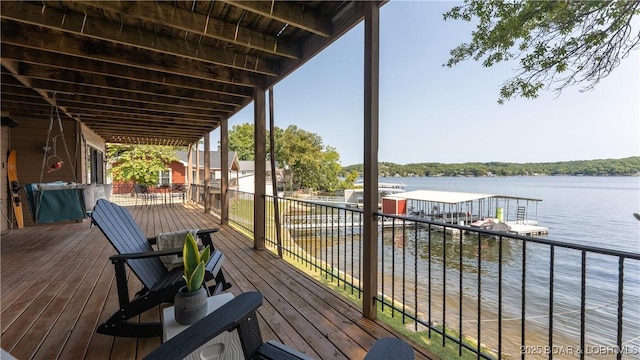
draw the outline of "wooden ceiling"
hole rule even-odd
[[[24,119],[49,119],[55,104],[60,114],[84,123],[109,143],[185,145],[195,142],[252,101],[254,89],[265,89],[275,84],[362,20],[363,4],[356,1],[221,1],[74,1],[0,2],[1,34],[1,103],[3,115]]]

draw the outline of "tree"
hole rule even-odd
[[[254,160],[254,125],[247,123],[238,125],[234,125],[229,132],[229,143],[228,145],[229,149],[235,151],[239,160]]]
[[[275,143],[274,156],[280,167],[284,169],[285,183],[290,184],[295,190],[302,189],[314,190],[335,191],[344,187],[346,183],[337,179],[341,169],[339,153],[332,147],[324,145],[322,139],[319,135],[301,129],[294,125],[290,125],[287,129],[274,128]],[[229,149],[238,153],[239,159],[254,160],[254,125],[246,123],[241,125],[233,126],[229,133]],[[269,150],[269,144],[267,144],[267,153]]]
[[[451,67],[465,60],[472,59],[479,61],[486,67],[518,58],[520,66],[515,75],[506,81],[501,88],[498,101],[501,104],[514,97],[536,98],[540,89],[552,89],[559,94],[564,88],[580,83],[585,84],[583,90],[593,89],[601,79],[609,75],[630,52],[639,46],[640,34],[632,28],[632,19],[640,13],[640,1],[525,1],[466,0],[464,5],[454,7],[444,15],[444,20],[478,21],[470,43],[460,44],[450,52],[451,57],[444,65]]]
[[[144,185],[153,185],[158,184],[160,172],[166,170],[169,163],[178,160],[175,147],[165,146],[141,145],[109,145],[107,148],[107,158],[113,165],[110,171],[115,181],[133,181],[136,183]]]

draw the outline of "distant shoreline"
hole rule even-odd
[[[640,176],[640,156],[635,156],[619,159],[582,160],[545,163],[521,163],[491,162],[481,163],[475,162],[448,164],[442,163],[419,163],[402,165],[388,162],[379,162],[378,170],[380,177],[427,177],[448,176],[471,177],[516,176]],[[364,168],[362,164],[344,166],[341,172],[345,175],[355,171],[362,174]]]
[[[471,177],[469,178],[478,177],[524,177],[528,176],[533,177],[557,177],[561,176],[584,177],[640,177],[640,173],[635,173],[637,174],[619,175],[615,174],[615,175],[604,174],[600,175],[585,175],[575,174],[577,175],[569,174],[539,174],[517,175],[412,175],[410,176],[380,175],[380,177],[385,178],[393,178],[416,177]]]

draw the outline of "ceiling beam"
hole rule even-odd
[[[84,100],[74,101],[57,97],[57,104],[67,108],[75,113],[80,111],[77,109],[90,110],[101,112],[107,112],[131,114],[149,114],[155,116],[159,116],[175,118],[214,118],[218,119],[223,117],[227,113],[216,111],[191,109],[187,110],[183,108],[175,108],[168,106],[162,107],[158,106],[148,109],[133,102],[113,101],[107,104],[103,104],[99,102],[89,102]]]
[[[222,0],[222,2],[260,15],[289,25],[307,31],[325,38],[331,37],[332,33],[331,20],[327,17],[312,10],[299,3],[282,1],[277,2],[273,1]]]
[[[210,103],[224,106],[228,104],[228,110],[231,111],[237,106],[241,104],[244,98],[234,97],[213,93],[205,93],[199,90],[181,87],[176,87],[164,84],[152,84],[134,79],[125,79],[117,77],[95,74],[82,73],[77,71],[38,66],[23,63],[19,67],[19,74],[34,80],[39,79],[72,84],[78,83],[85,84],[90,84],[94,87],[113,89],[130,92],[170,96],[191,99],[196,98]]]
[[[109,99],[115,100],[132,101],[138,102],[143,106],[169,105],[174,107],[190,109],[215,110],[228,115],[231,110],[205,100],[199,100],[148,94],[125,92],[117,90],[99,88],[86,85],[81,85],[73,88],[68,84],[64,83],[58,84],[47,80],[33,79],[37,87],[48,92],[60,92],[56,94],[58,98],[79,99],[86,96],[88,101],[100,101],[105,102]],[[2,74],[2,93],[24,96],[36,96],[41,97],[33,89],[27,88],[22,85],[15,85],[7,82],[6,79],[12,76],[9,74]]]
[[[0,18],[33,25],[72,34],[84,38],[90,38],[105,41],[110,43],[128,46],[155,52],[242,70],[273,76],[277,76],[279,72],[277,64],[255,56],[221,49],[153,32],[125,26],[110,21],[89,17],[85,15],[73,12],[68,12],[48,6],[43,6],[33,3],[23,3],[19,6],[15,6],[11,2],[3,1],[0,5]]]
[[[128,79],[134,79],[151,83],[181,87],[207,92],[245,99],[252,98],[253,88],[217,82],[213,79],[205,80],[201,78],[190,77],[140,68],[133,68],[125,65],[109,63],[44,51],[42,49],[26,48],[9,44],[2,44],[2,57],[7,59],[18,60],[22,63],[41,64],[46,58],[46,66],[89,73],[106,75]]]
[[[40,49],[50,52],[112,63],[144,69],[149,69],[208,80],[215,79],[219,82],[231,84],[238,84],[251,87],[261,87],[264,81],[260,75],[174,56],[120,46],[115,46],[103,41],[85,38],[81,39],[71,35],[56,34],[44,31],[32,25],[15,22],[11,20],[2,19],[1,23],[2,29],[2,42],[18,46],[36,49]]]
[[[179,8],[168,3],[162,2],[140,1],[134,3],[123,1],[73,1],[69,5],[81,4],[88,7],[110,11],[114,13],[123,13],[129,16],[165,26],[181,30],[212,39],[219,40],[275,55],[293,59],[299,59],[301,52],[300,47],[294,43],[278,37],[262,33],[240,25],[230,23],[202,14]]]
[[[166,117],[153,116],[145,114],[133,113],[103,112],[86,110],[86,112],[79,113],[78,117],[82,118],[85,123],[93,123],[107,121],[119,122],[120,121],[128,121],[129,123],[146,122],[154,122],[177,125],[182,127],[197,126],[208,126],[209,128],[219,123],[220,119],[215,117],[207,118]]]
[[[18,68],[19,67],[16,62],[8,59],[0,58],[1,63],[3,68],[7,70],[13,75],[14,79],[24,85],[25,87],[33,89],[36,93],[40,95],[42,100],[52,106],[55,102],[51,99],[47,93],[40,90],[35,89],[31,87],[31,80],[23,76],[19,75]],[[59,112],[60,111],[67,116],[77,121],[79,120],[72,116],[63,108],[59,108]]]
[[[281,63],[281,77],[268,80],[265,89],[273,86],[304,64],[331,44],[336,40],[358,24],[364,17],[364,1],[355,1],[348,4],[337,14],[331,19],[332,23],[333,34],[331,38],[316,37],[312,37],[307,40],[303,46],[304,50],[300,61],[291,61],[285,58]],[[378,2],[381,7],[386,1]]]
[[[201,138],[202,138],[202,134],[196,138],[194,137],[182,139],[170,138],[160,138],[152,136],[148,137],[127,136],[119,134],[110,134],[103,137],[107,143],[137,144],[148,145],[180,146],[187,146],[196,142]]]
[[[124,132],[129,132],[138,136],[157,136],[161,137],[192,136],[197,136],[197,135],[207,131],[207,128],[203,128],[199,129],[193,128],[176,129],[172,127],[163,127],[162,125],[150,123],[146,126],[139,126],[128,124],[123,124],[93,123],[95,124],[88,124],[91,129],[101,134],[104,133],[106,134],[118,132],[121,134]]]

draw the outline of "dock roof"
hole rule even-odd
[[[540,199],[526,198],[503,195],[479,193],[457,192],[426,190],[417,190],[415,191],[411,191],[399,193],[388,196],[388,197],[409,199],[412,200],[427,201],[441,203],[453,204],[467,202],[475,200],[490,198],[499,198],[518,199],[532,201],[541,201]]]

